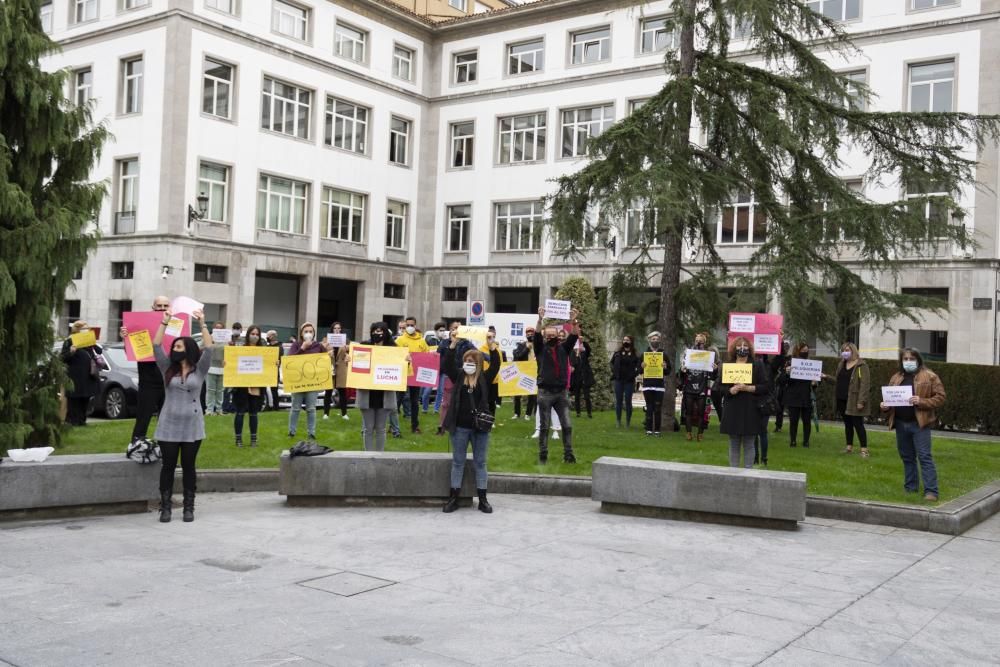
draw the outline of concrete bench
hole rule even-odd
[[[620,514],[789,529],[794,529],[799,521],[804,520],[806,508],[806,474],[794,473],[608,457],[601,457],[592,466],[592,499],[602,503],[602,511]]]
[[[142,465],[128,459],[122,454],[81,455],[51,456],[42,463],[4,461],[0,467],[0,520],[146,512],[149,502],[158,498],[159,464]]]
[[[291,458],[286,450],[280,458],[279,494],[286,496],[286,504],[294,506],[354,506],[358,505],[401,506],[439,505],[448,499],[450,486],[451,454],[425,453],[340,451],[320,456]],[[463,505],[469,506],[475,492],[475,475],[470,456],[466,463],[461,495]]]

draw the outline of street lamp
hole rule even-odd
[[[195,220],[203,220],[207,212],[209,198],[203,191],[197,198],[197,210],[190,205],[188,207],[188,228],[190,232],[192,222]]]

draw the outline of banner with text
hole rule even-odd
[[[537,361],[520,361],[518,362],[502,362],[498,378],[498,387],[499,395],[503,397],[510,396],[528,396],[537,394]]]
[[[332,361],[328,353],[310,354],[285,356],[281,358],[281,371],[284,391],[289,394],[302,392],[323,391],[333,388],[332,367]]]
[[[132,334],[142,331],[148,332],[151,341],[154,337],[164,317],[164,312],[150,311],[146,312],[123,312],[123,326]],[[190,323],[188,314],[181,314],[173,318],[181,323],[179,330],[175,327],[170,331],[166,331],[161,346],[163,350],[169,352],[170,348],[177,337],[190,335]],[[154,361],[154,357],[150,348],[148,356],[136,356],[130,340],[126,337],[125,348],[127,359],[131,361]]]
[[[409,353],[407,349],[394,346],[374,346],[353,345],[349,346],[350,363],[348,369],[347,386],[356,389],[398,391],[403,391],[407,388],[408,368],[406,358]]]
[[[729,328],[727,342],[731,342],[742,335],[753,341],[755,354],[779,354],[781,350],[783,322],[783,316],[763,313],[729,313]]]
[[[228,388],[272,387],[278,385],[278,368],[279,356],[277,347],[257,346],[246,346],[226,345],[224,349],[223,385]],[[286,377],[285,390],[289,391]]]

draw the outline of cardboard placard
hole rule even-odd
[[[171,312],[176,315],[183,313],[188,314],[192,314],[197,310],[204,310],[204,304],[192,298],[184,296],[179,296],[172,300],[171,305]]]
[[[546,319],[569,320],[571,316],[571,302],[562,300],[551,299],[547,299],[544,306],[545,312]]]
[[[232,338],[232,329],[219,328],[221,329],[212,329],[211,334],[213,343],[224,344],[228,344]]]
[[[348,387],[358,389],[403,391],[407,388],[408,371],[407,356],[411,353],[405,348],[394,346],[369,346],[351,345],[349,349],[350,361],[346,383]]]
[[[722,384],[752,384],[753,364],[749,363],[723,363]]]
[[[327,341],[330,346],[336,348],[344,347],[347,343],[347,335],[343,333],[338,334],[332,333],[327,334]]]
[[[226,387],[271,387],[278,385],[278,364],[279,356],[277,347],[261,346],[243,346],[227,345],[224,349],[223,384]]]
[[[796,380],[820,381],[822,373],[822,361],[797,358],[792,358],[791,363],[790,378]]]
[[[782,340],[783,316],[765,313],[729,313],[729,331],[727,341],[730,342],[742,335],[753,341],[755,354],[780,354]]]
[[[688,370],[695,371],[702,371],[713,372],[715,363],[715,355],[714,351],[706,350],[686,349],[684,359],[685,366]]]
[[[883,402],[888,407],[907,407],[911,405],[910,400],[913,395],[912,386],[908,385],[901,385],[899,386],[882,386],[882,392]]]
[[[91,347],[95,346],[97,344],[96,333],[92,330],[88,330],[85,332],[71,334],[70,338],[73,346],[79,349]]]
[[[154,358],[154,350],[152,340],[149,332],[145,330],[134,332],[130,332],[127,338],[128,343],[136,356],[140,358]]]
[[[649,379],[662,379],[664,376],[663,361],[663,353],[659,352],[645,352],[643,356],[643,368],[642,377]]]
[[[123,313],[123,325],[128,331],[130,335],[142,331],[146,331],[152,341],[164,318],[164,313],[156,311]],[[173,335],[165,331],[161,346],[164,351],[169,351],[176,337],[190,335],[189,316],[185,314],[177,317],[182,323],[179,335]],[[148,357],[136,356],[128,336],[124,341],[127,360],[140,362],[155,361],[151,350]]]
[[[441,357],[435,352],[419,352],[415,353],[411,353],[411,371],[407,381],[407,386],[414,387],[434,388],[437,386]]]
[[[478,347],[486,344],[488,333],[487,327],[459,326],[456,332],[456,337],[468,340],[476,344]]]
[[[498,378],[498,390],[500,396],[522,396],[535,395],[537,391],[536,381],[538,368],[536,361],[519,361],[517,362],[502,362]],[[521,384],[524,378],[530,379],[530,383]]]
[[[321,391],[333,388],[333,370],[332,361],[328,353],[320,353],[318,354],[305,354],[286,356],[281,358],[281,370],[284,391],[289,394],[306,392]]]

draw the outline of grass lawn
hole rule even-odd
[[[537,465],[537,442],[529,437],[534,429],[534,421],[514,420],[509,400],[499,409],[491,442],[489,467],[492,471],[590,476],[592,462],[602,456],[665,460],[725,466],[728,462],[728,438],[720,434],[715,416],[703,442],[686,442],[682,433],[665,433],[658,439],[645,436],[641,427],[642,412],[637,410],[631,430],[617,430],[612,412],[596,413],[593,419],[575,419],[574,446],[578,464],[561,463],[561,441],[550,440],[550,460],[547,466]],[[770,433],[769,469],[807,473],[809,494],[926,505],[921,496],[907,495],[902,488],[902,468],[891,433],[869,432],[871,458],[841,454],[844,442],[843,427],[823,424],[819,433],[813,433],[810,449],[788,447],[787,420],[784,433]],[[279,453],[296,441],[287,436],[287,411],[262,413],[258,448],[235,448],[231,416],[206,417],[207,436],[199,455],[199,468],[277,468]],[[951,439],[934,433],[934,455],[938,470],[942,503],[1000,478],[1000,444]],[[124,453],[134,420],[93,422],[86,427],[69,429],[58,454]],[[318,441],[336,450],[361,450],[359,411],[349,410],[350,421],[343,421],[335,409],[327,421],[318,413]],[[446,438],[433,435],[438,423],[435,415],[421,415],[422,435],[411,435],[405,419],[402,438],[387,440],[387,450],[416,452],[449,452]],[[299,421],[299,438],[305,437],[305,414]],[[243,437],[249,442],[248,426]]]

